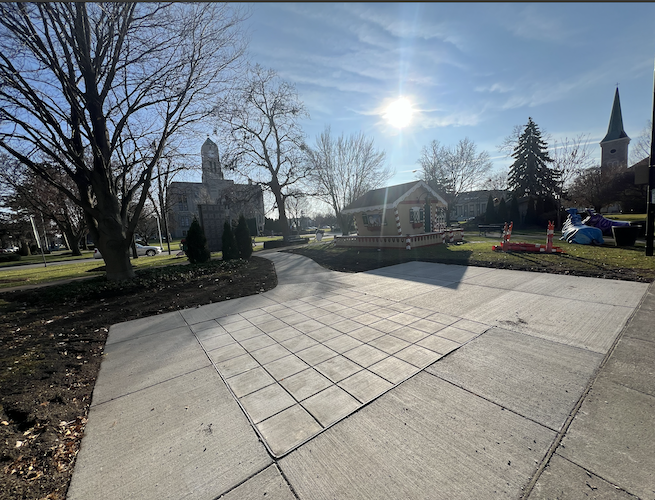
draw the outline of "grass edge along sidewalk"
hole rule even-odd
[[[548,254],[520,252],[501,252],[492,250],[492,246],[500,240],[496,237],[480,237],[465,233],[465,241],[459,244],[449,244],[418,248],[408,251],[404,249],[338,248],[331,242],[312,244],[306,247],[290,249],[285,251],[307,256],[328,269],[345,272],[362,272],[410,261],[420,261],[459,265],[466,265],[528,271],[644,282],[655,282],[655,258],[645,256],[643,244],[633,247],[615,247],[608,244],[599,246],[564,244],[564,254]],[[517,235],[517,239],[535,242],[545,241],[545,237]]]

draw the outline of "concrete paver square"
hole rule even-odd
[[[318,432],[322,429],[313,417],[301,406],[297,404],[258,424],[257,427],[266,441],[274,455],[278,456],[286,452]]]
[[[340,381],[363,369],[361,366],[342,356],[336,356],[315,366],[316,369],[335,383]]]
[[[263,388],[239,399],[242,404],[253,421],[256,424],[281,411],[295,404],[294,400],[279,384],[274,384]]]
[[[238,314],[233,314],[225,316],[216,319],[215,321],[219,323],[220,325],[224,326],[228,324],[240,322],[244,322],[244,317]]]
[[[436,335],[431,335],[417,343],[419,346],[427,348],[441,354],[446,354],[459,347],[461,344],[444,338]]]
[[[274,463],[264,470],[221,497],[221,500],[260,500],[264,497],[268,500],[295,500],[296,498],[278,469]]]
[[[198,323],[189,326],[192,332],[196,333],[199,339],[201,338],[198,334],[206,330],[211,330],[215,328],[222,328],[217,322],[216,320],[211,320]],[[211,331],[209,334],[211,335]],[[225,333],[225,331],[222,332]],[[179,325],[182,326],[184,325]]]
[[[97,498],[159,500],[176,500],[182,498],[211,499],[230,490],[272,462],[267,452],[213,367],[209,367],[166,381],[134,394],[91,408],[82,446],[76,460],[75,469],[66,497],[71,500],[85,500]]]
[[[292,307],[296,312],[305,313],[309,311],[312,311],[317,308],[313,305],[308,303],[299,303],[292,306]]]
[[[294,313],[283,318],[280,318],[287,324],[295,327],[296,325],[307,321],[311,319],[304,314],[300,313],[294,311]]]
[[[307,335],[302,333],[298,336],[296,336],[281,342],[281,344],[290,351],[294,353],[307,348],[320,344],[315,340]]]
[[[275,331],[268,333],[269,336],[279,342],[282,342],[291,338],[296,337],[303,334],[291,326],[285,326],[285,327]]]
[[[426,319],[442,324],[446,326],[450,325],[460,320],[461,318],[454,316],[449,315],[444,313],[438,312],[426,317]]]
[[[252,325],[236,331],[231,332],[230,334],[236,341],[241,342],[245,340],[251,339],[251,338],[264,335],[263,331],[257,327]]]
[[[288,306],[283,306],[283,308],[279,310],[272,312],[271,314],[277,318],[281,320],[286,322],[286,318],[291,317],[295,317],[295,316],[300,314],[295,311]],[[278,304],[281,305],[283,304]]]
[[[264,365],[264,368],[278,381],[308,368],[309,366],[295,355],[291,354]]]
[[[443,355],[417,345],[411,345],[395,354],[394,357],[401,359],[419,368],[423,368],[436,361],[442,357]]]
[[[322,426],[326,427],[351,413],[361,406],[359,402],[344,390],[334,385],[333,385],[303,401],[302,405],[307,410],[317,419]]]
[[[266,316],[270,317],[270,314],[268,312],[261,308],[255,308],[257,309],[252,309],[247,311],[241,312],[240,315],[244,318],[249,320],[253,318],[260,317],[266,317]],[[252,323],[255,324],[257,323]]]
[[[203,341],[213,337],[227,334],[226,330],[214,321],[213,321],[203,323],[201,324],[207,326],[199,330],[192,328],[196,325],[189,326],[199,340]],[[206,325],[209,323],[213,323],[213,326]]]
[[[245,349],[238,344],[234,343],[209,351],[209,355],[214,362],[218,364],[219,363],[236,357],[241,356],[247,353]]]
[[[296,329],[304,333],[308,333],[318,329],[324,326],[324,324],[312,319],[307,320],[293,325]]]
[[[387,353],[369,345],[364,344],[342,354],[344,356],[363,367],[367,367],[383,359],[389,355]]]
[[[429,336],[430,334],[415,328],[411,327],[402,327],[388,334],[403,340],[409,343],[415,343]]]
[[[201,341],[203,348],[208,351],[222,347],[232,344],[236,342],[232,336],[223,331],[225,333],[222,335],[215,335],[207,338]]]
[[[391,335],[384,335],[373,340],[369,342],[369,345],[381,350],[388,354],[393,354],[398,351],[399,351],[411,344],[404,340],[398,338]]]
[[[337,353],[328,348],[323,345],[319,344],[297,352],[296,353],[297,356],[307,363],[311,365],[315,365],[320,363],[337,355]]]
[[[393,386],[394,385],[375,374],[365,370],[359,372],[341,381],[338,385],[359,400],[360,402],[365,403],[372,400]]]
[[[258,326],[274,321],[279,319],[268,313],[267,313],[260,309],[256,310],[264,313],[253,317],[246,317],[253,325]],[[243,316],[245,313],[240,314]]]
[[[369,326],[384,333],[390,333],[404,326],[399,323],[392,321],[389,319],[382,319],[382,320],[372,323]]]
[[[239,398],[249,394],[274,383],[275,381],[263,368],[259,367],[244,372],[226,380],[234,393]]]
[[[381,319],[385,319],[398,313],[399,312],[389,309],[385,309],[384,307],[376,306],[370,306],[366,312]]]
[[[281,380],[280,384],[299,402],[332,385],[331,381],[312,368],[307,369]]]
[[[436,333],[446,327],[445,325],[428,319],[421,319],[411,324],[411,328],[419,330],[427,334],[431,334]]]
[[[251,369],[258,367],[259,363],[254,358],[248,354],[243,354],[243,355],[224,361],[215,364],[223,377],[228,378],[239,374]]]
[[[224,324],[222,322],[221,324],[229,333],[233,333],[245,328],[253,328],[254,325],[248,321],[242,318],[240,321],[235,321]],[[220,322],[220,318],[217,320]]]
[[[347,308],[347,306],[342,304],[332,302],[331,304],[326,304],[321,306],[322,308],[335,313],[342,310]]]
[[[365,343],[370,341],[381,336],[385,333],[377,329],[373,328],[369,326],[364,326],[364,327],[351,331],[348,335],[360,341]]]
[[[359,328],[361,328],[361,324],[355,321],[348,319],[344,319],[341,321],[333,324],[332,327],[342,333],[348,333]]]
[[[284,328],[288,326],[287,324],[280,320],[276,318],[273,319],[265,323],[257,325],[259,329],[268,334]]]
[[[372,372],[384,378],[393,384],[397,384],[406,379],[417,372],[416,367],[406,362],[392,356],[391,356],[367,368]]]
[[[463,344],[478,336],[480,334],[470,331],[461,329],[454,326],[448,326],[438,332],[437,335],[446,339],[451,340],[460,344]]]
[[[270,346],[277,343],[276,341],[267,335],[263,334],[240,342],[243,347],[250,352]]]
[[[357,322],[363,325],[367,325],[374,322],[379,321],[380,318],[368,312],[364,312],[359,314],[352,317],[352,320]]]
[[[344,317],[329,311],[325,311],[325,314],[321,314],[315,317],[316,320],[327,326],[331,326],[336,323],[343,321]]]
[[[285,349],[281,344],[275,344],[268,347],[254,351],[251,354],[259,363],[263,365],[275,360],[286,356],[289,354],[289,350]]]
[[[393,321],[400,324],[404,326],[407,326],[423,318],[421,318],[404,312],[402,312],[395,315],[389,317],[388,320]]]
[[[337,352],[340,353],[350,350],[363,344],[362,342],[348,335],[344,334],[324,342],[324,345]]]
[[[341,335],[339,331],[327,326],[322,326],[322,327],[307,334],[310,337],[319,342],[323,343],[326,341]]]

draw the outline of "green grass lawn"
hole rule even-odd
[[[500,244],[500,237],[484,237],[473,231],[464,234],[465,242],[459,244],[439,245],[414,249],[410,251],[403,249],[387,249],[379,251],[375,249],[337,248],[331,242],[319,243],[293,249],[292,252],[308,256],[323,266],[336,270],[353,272],[364,271],[415,260],[460,265],[469,265],[568,274],[648,281],[655,280],[655,257],[645,257],[645,249],[643,244],[626,248],[615,247],[608,244],[599,246],[569,244],[557,239],[557,233],[553,244],[564,249],[565,254],[545,254],[525,252],[511,252],[493,251],[491,246]],[[511,241],[546,243],[545,231],[540,234],[536,232],[528,234],[513,234]]]

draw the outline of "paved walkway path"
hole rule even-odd
[[[639,283],[414,262],[355,275],[327,271],[304,257],[277,252],[264,255],[275,263],[279,284],[274,290],[257,295],[115,325],[110,330],[81,449],[68,495],[68,499],[220,498],[324,499],[413,498],[655,498],[655,453],[652,448],[655,383],[653,373],[654,289]]]

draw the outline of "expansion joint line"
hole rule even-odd
[[[545,455],[536,472],[524,490],[523,495],[519,498],[522,500],[527,500],[540,477],[558,448],[586,398],[600,374],[622,338],[637,312],[641,308],[647,293],[641,299],[639,304],[633,311],[625,325],[614,341],[600,364],[589,381],[583,393],[578,400],[576,404]]]

